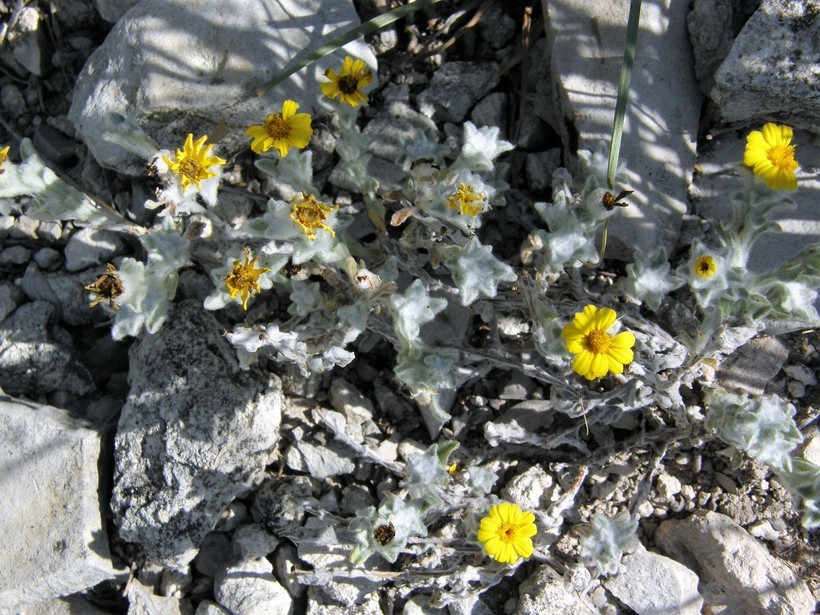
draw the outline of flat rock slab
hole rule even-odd
[[[816,0],[763,0],[759,8],[749,19],[734,42],[728,55],[714,75],[715,85],[708,95],[718,106],[724,121],[742,121],[764,116],[774,117],[806,130],[816,131],[820,121],[820,47],[818,37],[820,6]]]
[[[781,226],[782,232],[770,232],[763,235],[755,244],[749,260],[749,268],[757,272],[772,271],[802,250],[818,242],[820,235],[820,217],[817,212],[817,205],[820,200],[820,149],[811,133],[803,130],[795,130],[792,142],[795,146],[795,158],[802,166],[797,170],[798,189],[788,194],[797,206],[795,210],[778,212],[773,216]],[[742,166],[747,134],[752,130],[760,130],[766,121],[762,121],[743,132],[729,132],[716,136],[699,152],[691,192],[695,213],[713,220],[730,220],[732,212],[730,196],[741,189],[748,173]]]
[[[318,47],[323,37],[338,28],[351,28],[361,23],[351,0],[203,0],[193,3],[183,0],[142,0],[119,19],[102,45],[92,54],[77,81],[69,117],[100,165],[134,176],[143,173],[145,161],[127,153],[121,146],[102,140],[103,131],[116,129],[110,114],[135,117],[139,125],[164,149],[180,148],[187,134],[208,135],[222,121],[230,131],[219,145],[220,154],[249,145],[251,139],[243,134],[248,126],[261,123],[268,113],[280,112],[284,99],[296,100],[307,113],[337,107],[320,94],[325,68],[339,69],[345,54],[360,58],[375,68],[375,57],[363,41],[354,41],[286,80],[261,96],[254,96],[259,86],[277,75],[301,50]]]
[[[726,604],[728,613],[757,613],[771,615],[786,613],[797,615],[808,615],[814,611],[815,602],[807,585],[785,565],[769,554],[766,548],[740,526],[721,513],[697,511],[684,520],[667,520],[660,524],[654,536],[654,541],[668,555],[691,569],[698,570],[701,591],[707,604],[714,607]]]
[[[63,410],[30,402],[17,400],[0,394],[0,524],[4,545],[0,552],[0,609],[22,609],[40,602],[81,591],[113,577],[115,573],[110,560],[107,535],[102,516],[98,467],[101,450],[100,434]]]
[[[180,569],[195,557],[197,548],[235,497],[261,484],[265,466],[272,462],[279,431],[283,401],[280,381],[276,376],[241,370],[218,322],[195,301],[176,304],[165,326],[158,333],[141,338],[131,349],[129,380],[131,388],[120,418],[115,444],[115,479],[112,507],[122,539],[142,545],[149,559],[170,568]]]
[[[695,156],[697,135],[702,96],[695,80],[686,23],[689,2],[668,2],[661,3],[643,3],[621,152],[627,168],[622,185],[615,188],[635,190],[629,198],[630,206],[619,210],[609,221],[607,256],[631,261],[634,248],[647,253],[660,244],[670,252],[676,246],[682,220],[688,206],[688,188]],[[600,145],[610,143],[618,83],[624,48],[629,0],[542,0],[547,28],[547,61],[550,61],[559,130],[568,159],[580,149],[596,151]]]
[[[635,552],[624,556],[622,560],[623,569],[616,576],[604,580],[605,587],[622,602],[639,614],[659,614],[700,615],[703,604],[703,599],[697,589],[699,580],[696,574],[683,565],[667,557],[648,551],[641,545]]]

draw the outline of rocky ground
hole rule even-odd
[[[802,528],[790,495],[769,468],[747,458],[735,465],[730,448],[705,432],[682,429],[669,412],[651,406],[590,426],[551,409],[548,383],[497,365],[461,388],[439,441],[458,440],[456,481],[471,464],[494,463],[500,474],[495,494],[564,520],[536,541],[536,556],[513,570],[489,566],[475,543],[455,540],[452,513],[431,522],[428,540],[454,546],[462,559],[443,559],[420,542],[392,566],[373,557],[363,569],[346,565],[345,521],[400,484],[400,464],[432,443],[416,408],[392,376],[393,350],[374,333],[360,341],[353,364],[311,378],[272,362],[263,370],[241,371],[223,332],[245,316],[236,304],[214,314],[201,308],[212,282],[199,266],[183,271],[171,319],[154,335],[114,342],[105,311],[89,308],[86,291],[108,262],[140,252],[138,243],[123,235],[23,215],[25,200],[0,199],[0,509],[7,545],[0,557],[0,612],[51,613],[667,613],[811,613],[815,608],[820,566],[815,534]],[[266,100],[238,102],[229,115],[226,99],[277,72],[253,63],[269,51],[253,48],[265,2],[209,2],[181,17],[178,4],[155,0],[0,0],[0,145],[11,144],[11,162],[19,161],[19,144],[25,136],[60,177],[140,225],[151,226],[155,213],[143,207],[156,185],[141,167],[100,140],[102,111],[133,109],[152,136],[171,146],[183,133],[208,134],[220,116],[235,122],[219,149],[229,153],[220,206],[241,220],[278,188],[257,171],[240,130],[265,109]],[[612,109],[594,98],[614,95],[628,3],[562,0],[495,2],[452,0],[370,35],[357,54],[378,60],[378,81],[360,118],[383,194],[401,188],[406,176],[397,162],[403,139],[423,130],[457,143],[464,120],[498,128],[517,148],[507,155],[508,205],[486,230],[501,258],[516,264],[521,244],[537,221],[530,204],[550,197],[552,170],[571,161],[575,149],[608,140]],[[765,35],[772,47],[788,39],[794,74],[817,74],[816,24],[817,2],[727,1],[643,5],[651,29],[640,36],[632,120],[664,165],[630,166],[634,203],[611,228],[611,259],[584,279],[601,289],[623,273],[627,247],[665,245],[675,262],[687,259],[690,241],[726,212],[723,200],[748,130],[771,118],[794,125],[802,171],[797,207],[753,256],[752,265],[765,270],[818,238],[817,93],[743,68],[744,50]],[[753,395],[776,394],[794,404],[805,441],[800,454],[818,464],[818,334],[812,329],[756,337],[717,367],[721,385]],[[639,543],[623,559],[619,574],[577,581],[580,530],[597,512],[613,516],[625,510],[637,514]],[[284,0],[273,3],[303,15],[297,30],[326,29],[385,11],[387,0],[327,1],[311,15]],[[314,111],[314,178],[326,195],[356,201],[335,173],[333,121]],[[241,46],[254,69],[238,76],[229,62],[207,79],[182,79],[177,69],[202,50]],[[512,317],[498,326],[505,344],[527,348],[527,319]],[[493,441],[488,428],[517,422],[539,435],[532,441]],[[624,158],[642,160],[638,139],[626,133]],[[159,56],[168,69],[152,83],[143,70]],[[560,434],[575,429],[585,450],[560,444]],[[140,81],[142,99],[130,101],[121,83]],[[480,319],[467,318],[468,338],[485,336]],[[304,39],[289,30],[281,47],[304,47]],[[754,59],[780,67],[780,58],[763,48]],[[291,82],[271,95],[281,97],[306,86]],[[178,103],[199,87],[197,108]],[[357,428],[361,449],[339,421]],[[145,35],[149,16],[163,36]],[[288,316],[275,297],[265,309]],[[697,386],[686,403],[702,404]],[[376,462],[361,453],[366,447],[379,452]],[[754,78],[755,101],[744,98]]]

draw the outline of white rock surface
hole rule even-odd
[[[100,459],[100,435],[63,410],[27,401],[20,401],[0,394],[0,528],[5,544],[0,551],[0,609],[22,609],[42,601],[78,592],[113,577],[115,573],[110,560],[107,533],[101,513],[100,495],[102,486],[98,470]]]
[[[214,594],[218,603],[235,615],[290,615],[293,610],[292,598],[273,575],[273,567],[267,559],[260,558],[242,562],[221,571],[214,580]]]
[[[187,133],[206,136],[223,120],[230,132],[217,147],[220,154],[247,146],[251,140],[243,134],[248,126],[261,123],[268,113],[279,112],[284,99],[291,98],[301,105],[300,111],[311,113],[334,107],[319,90],[325,68],[339,69],[344,55],[355,56],[375,68],[375,58],[365,43],[359,39],[308,67],[260,97],[254,95],[258,87],[275,76],[301,50],[318,46],[325,35],[341,27],[348,28],[360,23],[351,0],[202,0],[193,4],[184,0],[142,0],[117,22],[103,44],[92,54],[77,81],[69,117],[97,160],[104,166],[133,175],[143,173],[143,162],[120,147],[102,140],[102,132],[113,128],[111,113],[135,117],[140,126],[163,148],[174,149],[181,146]]]
[[[635,247],[647,252],[657,245],[664,245],[671,252],[678,238],[683,214],[687,211],[687,193],[694,158],[702,96],[695,81],[686,24],[688,2],[643,3],[620,159],[627,162],[627,171],[623,187],[636,191],[629,198],[630,206],[619,210],[609,221],[607,256],[630,260]],[[545,9],[548,44],[547,54],[556,95],[557,126],[567,155],[574,156],[578,149],[596,150],[601,142],[609,145],[630,0],[541,0]]]
[[[129,381],[131,388],[120,419],[115,444],[115,472],[112,508],[122,539],[140,544],[150,559],[179,570],[194,558],[199,544],[236,496],[261,483],[265,466],[274,460],[274,448],[278,439],[283,399],[279,378],[239,369],[234,352],[222,334],[222,326],[196,302],[176,304],[165,326],[158,333],[142,338],[131,347]]]
[[[795,128],[793,142],[796,146],[795,158],[801,165],[796,174],[798,181],[798,189],[788,195],[797,205],[797,209],[777,212],[773,218],[781,225],[782,232],[764,234],[756,243],[751,254],[749,266],[753,271],[761,272],[774,270],[803,249],[817,242],[820,235],[820,218],[817,214],[817,204],[820,200],[820,171],[817,166],[820,159],[820,145],[815,143],[812,134]],[[695,178],[690,191],[695,213],[709,219],[728,221],[731,217],[730,196],[741,189],[746,171],[739,168],[742,164],[747,134],[752,130],[760,130],[767,120],[761,119],[741,132],[728,132],[717,135],[699,152],[695,168]]]
[[[189,615],[192,610],[190,603],[187,599],[182,600],[175,598],[159,596],[154,594],[151,588],[144,585],[134,578],[130,585],[128,595],[129,606],[128,615]]]
[[[697,575],[685,566],[669,558],[647,551],[641,544],[636,551],[623,557],[621,571],[616,575],[605,580],[604,585],[613,595],[640,615],[700,615],[704,600],[697,590],[699,580]]]
[[[124,246],[123,242],[119,235],[111,231],[83,228],[72,235],[64,250],[66,261],[65,266],[68,271],[79,271],[96,264],[106,262],[113,256],[123,250]]]
[[[768,553],[767,549],[730,518],[719,513],[698,511],[685,519],[663,521],[655,532],[654,541],[665,553],[687,567],[699,571],[700,589],[706,603],[713,607],[724,605],[729,609],[726,613],[744,613],[808,615],[814,611],[815,602],[807,585],[786,566]]]
[[[563,580],[553,569],[546,565],[542,565],[519,586],[519,600],[516,615],[588,615],[595,610],[577,594],[566,587]]]
[[[279,544],[280,540],[266,529],[260,524],[251,524],[239,527],[234,533],[233,538],[233,542],[234,550],[239,558],[246,560],[254,559],[262,557],[266,557],[274,552]]]
[[[817,21],[818,6],[816,0],[763,0],[758,10],[751,16],[734,42],[729,54],[714,76],[716,84],[709,95],[720,109],[723,119],[729,121],[741,121],[764,116],[776,116],[790,124],[807,130],[816,131],[820,121],[820,49],[817,32],[820,25]]]
[[[524,510],[548,509],[554,483],[553,478],[539,465],[534,465],[522,473],[512,478],[502,490],[501,497],[517,504]]]

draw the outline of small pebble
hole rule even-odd
[[[675,477],[670,475],[663,471],[657,478],[656,484],[659,495],[666,500],[670,500],[681,491],[681,482]]]
[[[684,499],[688,500],[692,500],[696,497],[696,493],[694,488],[690,485],[684,485],[681,489],[681,494]]]
[[[804,397],[806,392],[806,388],[804,384],[796,380],[794,380],[789,383],[787,389],[790,395],[794,398],[800,398]]]
[[[0,265],[7,266],[17,266],[25,264],[31,260],[32,251],[27,248],[18,244],[17,246],[12,246],[0,252]]]
[[[721,486],[724,490],[733,495],[737,495],[738,491],[737,486],[733,480],[724,474],[720,472],[715,472],[714,474],[716,482]]]
[[[790,365],[783,368],[786,374],[806,386],[814,386],[817,382],[816,377],[812,370],[806,366],[801,364]]]
[[[655,508],[652,505],[649,501],[644,501],[637,509],[637,513],[642,517],[646,518],[647,517],[651,517]]]

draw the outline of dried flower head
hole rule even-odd
[[[299,107],[297,103],[291,100],[285,100],[280,113],[269,114],[262,124],[250,126],[244,133],[253,138],[250,147],[255,153],[260,154],[272,148],[276,149],[282,158],[286,156],[291,147],[302,148],[307,146],[312,135],[311,116],[305,113],[296,113]]]
[[[123,293],[124,289],[122,283],[119,278],[115,267],[110,262],[107,266],[107,272],[102,275],[92,284],[84,287],[84,290],[88,291],[98,296],[88,305],[92,308],[104,301],[108,301],[110,306],[117,311],[120,307],[113,301]]]
[[[374,528],[373,537],[380,545],[384,546],[391,542],[396,537],[396,531],[392,521]]]
[[[473,187],[462,182],[458,190],[450,196],[447,204],[450,208],[458,210],[460,214],[474,217],[484,211],[486,203],[486,196],[483,194],[474,190]]]
[[[713,277],[717,273],[718,267],[715,258],[707,254],[703,254],[697,258],[693,265],[693,273],[697,278],[706,279]]]
[[[357,107],[360,102],[365,103],[368,97],[361,90],[373,82],[372,72],[361,59],[354,59],[348,56],[344,59],[341,72],[337,73],[332,69],[327,69],[324,74],[331,82],[321,84],[321,88],[324,95],[332,99],[338,98],[343,102],[353,107]]]
[[[244,309],[247,310],[247,303],[249,298],[261,291],[259,281],[260,276],[270,270],[270,268],[259,268],[255,267],[258,257],[250,258],[250,249],[244,248],[244,261],[236,260],[233,261],[232,270],[225,278],[225,283],[228,289],[230,298],[234,299],[239,296]]]
[[[514,564],[520,557],[525,558],[531,557],[533,550],[532,537],[536,535],[537,531],[534,514],[530,511],[524,512],[518,505],[505,502],[491,508],[487,517],[482,518],[477,535],[478,540],[484,544],[485,551],[497,561],[501,563]]]
[[[316,236],[316,230],[321,229],[325,230],[333,237],[335,237],[335,231],[329,226],[326,223],[332,212],[337,210],[339,206],[331,206],[317,201],[313,195],[309,195],[302,193],[301,198],[297,196],[292,202],[290,217],[310,240],[314,240]]]
[[[798,187],[795,172],[798,167],[798,163],[795,159],[795,146],[790,144],[793,136],[792,127],[768,123],[762,127],[762,131],[752,131],[747,137],[747,142],[744,155],[744,164],[752,168],[755,175],[766,182],[769,187],[776,190],[794,190]]]
[[[631,363],[634,355],[632,349],[635,343],[635,336],[630,332],[623,332],[611,337],[607,332],[615,323],[617,316],[614,310],[607,308],[599,309],[592,305],[587,305],[583,311],[575,314],[573,322],[566,325],[562,331],[562,336],[569,352],[575,356],[572,367],[575,372],[589,380],[605,376],[610,372],[617,374],[622,374],[624,365]]]
[[[2,174],[6,171],[2,167],[5,162],[8,158],[8,153],[10,149],[10,145],[0,149],[0,174]]]
[[[177,149],[175,156],[177,160],[173,161],[163,155],[163,159],[168,166],[170,171],[180,176],[180,184],[183,190],[193,183],[197,190],[201,189],[201,181],[217,176],[217,171],[211,171],[209,167],[222,165],[226,163],[225,159],[210,155],[214,145],[210,144],[206,145],[207,136],[202,136],[194,142],[193,134],[189,133],[186,138],[183,149]]]

